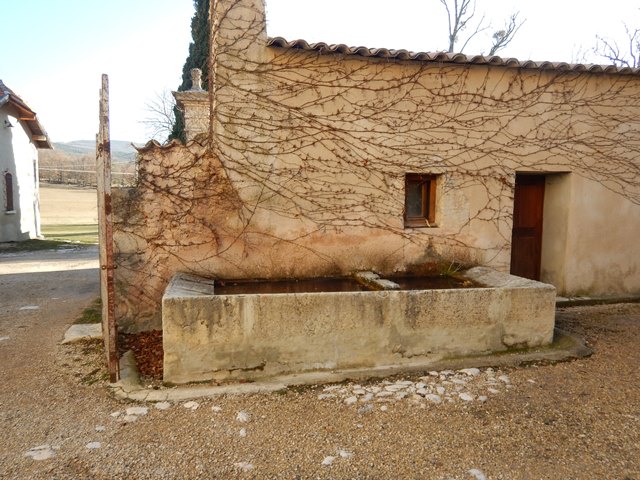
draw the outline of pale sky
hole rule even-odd
[[[98,127],[97,108],[101,74],[106,72],[110,78],[112,139],[143,143],[148,137],[140,121],[146,116],[145,104],[159,92],[178,88],[190,40],[190,21],[193,14],[193,0],[0,0],[0,17],[4,42],[0,64],[0,78],[36,111],[53,142],[94,139]],[[268,35],[290,39],[303,38],[311,42],[344,43],[353,46],[400,48],[416,51],[438,51],[447,47],[447,30],[443,7],[438,0],[267,0]],[[596,34],[624,40],[624,22],[631,26],[640,26],[640,9],[637,0],[585,1],[581,0],[477,0],[478,14],[485,12],[495,31],[512,12],[518,11],[525,22],[513,43],[498,55],[525,60],[576,61],[603,62],[589,53],[595,42]],[[463,53],[474,54],[487,50],[488,37],[480,38]]]

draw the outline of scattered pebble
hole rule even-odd
[[[21,311],[30,310],[37,310],[41,307],[33,305],[32,305],[26,305],[28,306],[24,306],[18,309]]]
[[[139,417],[136,415],[125,415],[122,421],[125,423],[132,423],[138,420]]]
[[[190,401],[183,404],[183,406],[184,408],[189,409],[193,411],[197,410],[199,407],[199,403],[194,401]]]
[[[485,475],[481,470],[475,469],[471,469],[467,472],[477,480],[486,480],[486,476]]]
[[[166,410],[170,408],[171,407],[171,403],[169,402],[158,402],[156,403],[155,404],[155,408],[159,410]]]
[[[244,411],[241,411],[237,413],[236,418],[237,421],[245,423],[249,421],[250,419],[250,414]]]
[[[114,418],[116,418],[120,416],[121,414],[122,416],[122,412],[118,411],[114,412],[109,415]]]
[[[336,398],[336,395],[334,394],[328,393],[330,394],[322,394],[318,395],[318,399],[320,400],[324,400],[334,398]]]
[[[104,432],[106,430],[105,426],[99,425],[100,426],[96,426],[95,429],[96,432]]]
[[[30,457],[34,460],[38,461],[45,460],[52,458],[56,456],[54,449],[49,445],[41,445],[32,448],[23,455],[26,457]]]
[[[373,411],[374,407],[370,404],[366,404],[358,409],[358,413],[361,414],[365,414],[370,412]]]
[[[235,467],[243,471],[243,472],[247,472],[253,470],[254,467],[252,463],[246,462],[238,462],[233,464],[234,466]]]
[[[3,336],[1,337],[0,338],[0,342],[3,341],[7,341],[11,338],[8,336]]]
[[[337,458],[334,456],[326,456],[321,463],[324,466],[328,466],[332,464],[335,460]]]
[[[357,384],[351,384],[331,385],[323,388],[323,393],[318,395],[318,400],[336,399],[347,405],[353,405],[359,402],[364,403],[374,400],[378,403],[392,403],[407,399],[412,403],[425,407],[424,400],[431,404],[450,403],[458,401],[467,402],[477,401],[486,402],[489,398],[489,394],[495,395],[501,393],[495,386],[501,385],[508,389],[513,387],[508,376],[499,371],[489,368],[482,370],[478,368],[466,368],[457,371],[449,370],[444,370],[440,372],[432,371],[415,381],[405,380],[390,381],[382,380],[377,383],[364,386]],[[368,413],[374,408],[358,407],[358,413]]]
[[[92,449],[90,450],[102,448],[101,447],[101,443],[99,442],[91,442],[86,445],[87,450],[88,449]]]
[[[386,412],[388,409],[389,408],[385,405],[384,405],[380,407],[380,410],[384,412]]]
[[[148,408],[146,407],[131,407],[126,409],[126,414],[129,416],[133,415],[138,416],[146,415],[148,412]]]
[[[211,407],[211,410],[216,413],[220,413],[222,410],[223,409],[219,406],[215,406],[215,405]]]
[[[241,437],[245,437],[247,436],[247,432],[245,428],[241,428],[239,432],[239,436]]]
[[[346,450],[339,449],[337,453],[342,458],[351,458],[353,455],[353,453]]]

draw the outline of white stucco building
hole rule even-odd
[[[39,237],[40,231],[38,164],[38,149],[52,147],[47,135],[37,118],[36,113],[17,95],[0,80],[0,192],[1,197],[0,214],[0,242],[19,241]]]

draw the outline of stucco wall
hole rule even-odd
[[[557,283],[561,293],[579,291],[581,282],[594,291],[640,291],[640,278],[628,274],[640,260],[623,253],[604,255],[608,245],[594,232],[587,236],[583,230],[603,225],[592,208],[576,198],[604,194],[611,219],[623,223],[623,216],[640,217],[637,146],[640,141],[640,77],[554,70],[426,63],[267,47],[262,0],[226,0],[213,2],[210,76],[211,134],[187,145],[145,149],[140,162],[140,186],[116,206],[118,218],[117,245],[121,325],[133,329],[160,327],[159,302],[170,276],[179,270],[221,278],[311,276],[374,270],[385,273],[438,262],[481,264],[503,271],[509,270],[515,172],[544,172],[552,184],[556,173],[571,173],[568,180],[549,186],[543,245],[543,275]],[[405,173],[437,174],[436,219],[434,228],[405,228],[403,221]],[[628,239],[640,234],[637,222],[627,221],[618,246],[631,252]],[[624,283],[604,273],[619,268],[609,262],[619,263],[627,276]],[[586,282],[584,256],[601,258],[589,262],[590,276],[601,280]],[[575,251],[575,261],[566,255]]]
[[[1,194],[0,219],[0,241],[19,241],[37,237],[40,233],[40,225],[37,168],[37,150],[31,141],[22,124],[4,108],[0,108],[0,190]],[[6,195],[4,174],[8,172],[12,174],[13,180],[13,191],[14,211],[6,212]],[[4,126],[5,119],[9,121],[14,127],[8,128]]]

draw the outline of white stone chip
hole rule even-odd
[[[346,450],[341,449],[336,453],[342,458],[351,458],[353,455],[353,453]]]
[[[116,418],[120,416],[121,414],[122,416],[122,412],[118,411],[114,412],[113,411],[110,415],[111,417]]]
[[[506,384],[509,384],[510,382],[510,380],[508,376],[506,375],[502,375],[498,377],[499,380]]]
[[[473,377],[477,376],[481,373],[479,369],[477,368],[464,368],[466,369],[461,369],[460,372]]]
[[[86,448],[92,450],[101,448],[101,442],[91,442],[87,444],[86,443]]]
[[[380,408],[381,411],[386,412],[388,409],[389,408],[385,405],[382,405]]]
[[[41,307],[34,305],[26,305],[28,306],[24,306],[18,309],[21,311],[32,310],[37,310]]]
[[[132,423],[138,420],[139,417],[136,415],[125,415],[122,421],[126,423]]]
[[[222,410],[223,409],[219,406],[215,406],[215,405],[211,407],[211,410],[216,413],[220,413]]]
[[[199,408],[199,403],[195,401],[190,401],[183,404],[184,409],[185,408],[194,411]]]
[[[440,395],[444,395],[446,393],[446,389],[445,388],[441,386],[437,386],[436,389],[437,393]]]
[[[96,432],[104,432],[106,429],[106,427],[102,425],[98,425],[100,426],[96,426],[95,429]]]
[[[156,403],[155,404],[155,408],[159,410],[166,410],[170,408],[171,407],[171,403],[169,402],[158,402]]]
[[[237,421],[245,423],[250,421],[250,415],[249,413],[244,411],[241,411],[237,413],[236,418]]]
[[[360,400],[362,402],[367,402],[373,399],[374,396],[373,393],[367,393],[367,394],[363,396]]]
[[[41,445],[32,448],[23,455],[26,457],[30,457],[34,460],[40,461],[45,460],[52,458],[56,456],[54,449],[49,445]]]
[[[126,414],[129,415],[134,415],[138,416],[145,415],[149,412],[147,407],[131,407],[126,409]]]
[[[239,436],[241,437],[245,437],[247,436],[247,432],[245,428],[241,428],[239,432]]]
[[[480,396],[479,395],[478,400],[482,402],[486,402],[488,399],[488,397],[486,396]]]
[[[376,392],[376,397],[388,397],[394,395],[394,392],[386,391],[382,391],[377,393]]]
[[[434,377],[438,377],[439,375],[440,374],[436,371],[432,371],[428,372],[430,376]]]
[[[473,401],[474,399],[473,395],[470,394],[466,392],[464,392],[459,394],[459,398],[464,401]]]
[[[355,404],[358,400],[356,396],[353,396],[346,398],[344,401],[345,404],[350,405]]]
[[[358,413],[361,414],[365,414],[370,412],[373,411],[374,406],[370,404],[366,404],[358,409]]]
[[[0,342],[5,341],[11,340],[9,336],[1,336],[0,338]]]
[[[492,388],[488,388],[487,391],[492,394],[496,394],[500,393],[500,390],[499,390]]]
[[[442,402],[442,398],[438,395],[434,394],[427,394],[424,398],[433,403],[440,403]]]
[[[321,463],[324,466],[329,466],[335,461],[336,457],[334,456],[326,456]]]
[[[468,471],[469,475],[470,475],[476,479],[474,480],[486,480],[486,476],[485,475],[481,470],[477,469],[471,469]]]
[[[329,394],[322,394],[318,395],[318,399],[320,400],[324,400],[329,399],[336,398],[336,395],[331,393],[327,393]]]
[[[532,384],[535,384],[536,382],[536,381],[532,379],[529,379],[526,381]],[[1,337],[0,339],[1,341]]]
[[[247,472],[253,470],[254,467],[252,463],[246,462],[238,462],[233,464],[234,466],[235,467],[243,471],[243,472]]]

